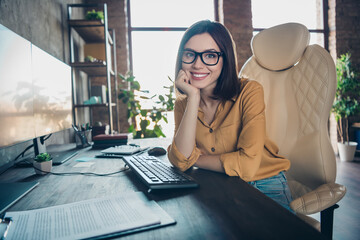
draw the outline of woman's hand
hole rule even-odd
[[[185,93],[189,98],[191,98],[195,96],[199,97],[200,95],[200,90],[197,88],[191,85],[190,79],[186,72],[181,69],[179,72],[175,81],[175,86]]]
[[[186,71],[180,70],[175,81],[175,86],[187,95],[187,105],[175,135],[174,140],[176,145],[178,149],[186,158],[190,157],[195,145],[195,136],[196,132],[197,118],[198,110],[200,102],[200,89],[197,88],[191,85],[189,76],[187,76]]]

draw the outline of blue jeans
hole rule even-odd
[[[287,183],[287,180],[285,174],[281,171],[278,175],[264,179],[258,180],[257,181],[247,182],[251,185],[284,207],[289,210],[292,211],[289,205],[292,200],[291,193]]]

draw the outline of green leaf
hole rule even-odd
[[[133,132],[135,129],[134,124],[133,124],[129,126],[128,130],[129,132]]]
[[[150,124],[150,121],[145,119],[146,120],[141,120],[140,122],[140,126],[142,130],[145,130],[147,126],[151,125]]]
[[[157,113],[156,111],[156,118],[158,121],[161,120],[162,116],[162,114],[159,110]]]
[[[146,117],[148,112],[147,110],[140,110],[141,115],[144,117]]]
[[[39,162],[43,162],[52,160],[52,158],[50,154],[46,153],[42,153],[38,154],[35,158],[35,161]]]
[[[164,116],[162,117],[164,121],[168,124],[168,119]]]

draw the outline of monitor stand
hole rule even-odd
[[[46,146],[45,145],[43,141],[42,141],[38,138],[37,138],[33,140],[34,146],[34,151],[35,155],[32,157],[27,158],[20,161],[15,164],[18,167],[31,167],[33,163],[34,159],[34,157],[40,153],[44,153],[45,152],[49,153],[52,157],[53,165],[59,165],[69,160],[73,157],[77,155],[82,149],[76,148],[76,144],[75,143],[65,144],[57,144]]]

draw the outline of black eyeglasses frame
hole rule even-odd
[[[194,53],[195,55],[194,59],[190,62],[184,62],[182,59],[182,63],[189,64],[191,64],[195,62],[198,56],[200,56],[201,61],[206,65],[209,66],[214,66],[218,64],[220,57],[224,55],[223,52],[212,51],[210,50],[202,52],[197,52],[193,50],[187,49],[186,49],[182,51],[182,56],[186,51]],[[218,55],[217,62],[213,64],[209,64],[204,61],[203,56],[204,53],[213,53]]]

